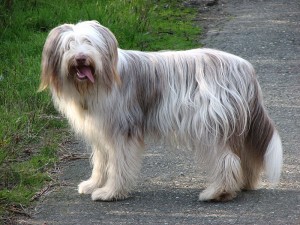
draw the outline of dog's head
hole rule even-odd
[[[61,89],[66,85],[72,84],[81,92],[92,86],[100,85],[109,90],[115,82],[119,83],[120,79],[117,73],[118,47],[117,40],[110,30],[100,24],[96,21],[85,21],[74,25],[70,24],[64,24],[53,29],[48,36],[43,49],[42,58],[42,66],[41,81],[39,89],[41,91],[50,86],[55,91],[60,93]]]

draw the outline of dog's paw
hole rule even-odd
[[[99,188],[95,190],[94,190],[91,196],[92,200],[97,201],[111,201],[122,200],[128,197],[128,193],[123,191],[112,191],[112,189],[104,188]]]
[[[231,192],[217,191],[213,189],[205,189],[204,191],[200,193],[199,198],[200,201],[212,201],[223,202],[231,200],[237,196],[237,193],[235,192]]]
[[[199,198],[200,201],[212,201],[210,200],[214,199],[215,195],[215,191],[212,189],[206,189],[200,193]]]
[[[91,194],[94,190],[98,188],[97,182],[91,179],[84,181],[79,184],[78,187],[78,192],[81,194]]]

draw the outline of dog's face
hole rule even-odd
[[[96,21],[86,21],[75,25],[69,24],[64,24],[53,29],[49,34],[44,46],[42,57],[42,67],[41,82],[39,90],[43,90],[49,86],[58,93],[60,93],[64,86],[71,84],[80,92],[85,91],[86,89],[96,85],[101,85],[103,88],[110,89],[114,82],[119,82],[119,78],[116,71],[118,54],[118,44],[114,35],[106,28],[102,26]]]

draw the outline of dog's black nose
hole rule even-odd
[[[76,59],[77,64],[82,65],[84,65],[86,62],[87,58],[88,57],[83,54],[79,54],[75,56],[75,61]]]

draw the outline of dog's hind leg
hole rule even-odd
[[[221,153],[215,158],[208,167],[211,169],[210,174],[211,183],[205,190],[200,193],[199,198],[200,201],[227,201],[233,199],[237,194],[240,190],[243,185],[243,179],[240,158],[229,149],[224,149],[226,150]]]
[[[243,190],[255,190],[257,187],[260,180],[260,176],[262,169],[262,162],[256,160],[249,156],[250,155],[243,154],[242,157],[242,166],[244,182],[243,186]]]
[[[130,190],[135,183],[139,173],[141,165],[142,157],[141,158],[142,153],[143,143],[137,139],[131,138],[129,139],[125,137],[117,137],[114,146],[108,153],[107,176],[106,183],[102,187],[95,189],[92,193],[92,200],[97,200],[108,201],[124,199],[127,197]]]
[[[95,189],[100,187],[105,183],[106,179],[107,156],[107,154],[102,150],[98,147],[94,146],[93,148],[93,152],[91,157],[91,161],[93,168],[91,177],[87,180],[82,182],[78,185],[78,192],[81,194],[91,194]]]

